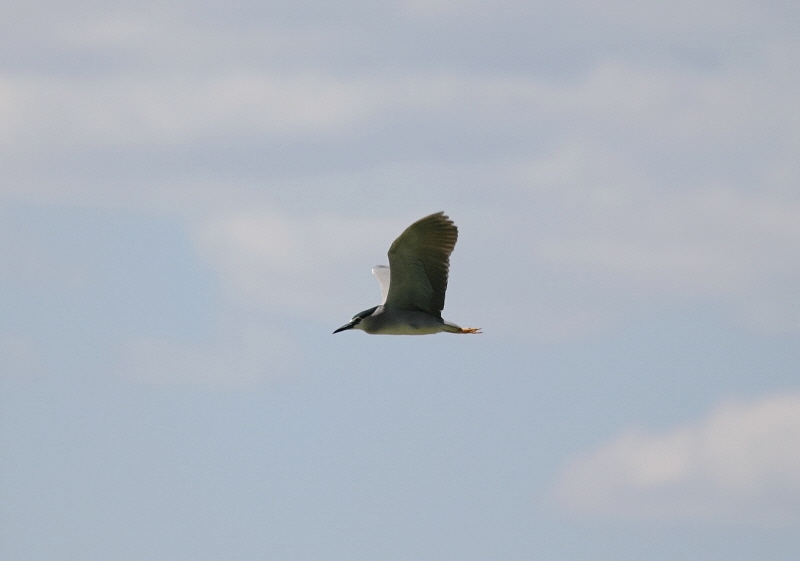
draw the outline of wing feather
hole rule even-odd
[[[383,265],[377,265],[372,269],[372,273],[379,283],[382,297],[381,305],[385,304],[388,296],[390,284],[390,267]]]
[[[444,304],[449,272],[449,258],[456,244],[458,233],[457,227],[442,211],[421,219],[410,226],[394,241],[389,250],[388,255],[390,266],[390,283],[385,305],[394,308],[423,311],[440,317]]]

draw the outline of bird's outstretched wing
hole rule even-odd
[[[377,265],[372,269],[372,273],[379,283],[381,291],[382,297],[381,305],[385,304],[389,292],[390,282],[390,268],[385,265]]]
[[[444,304],[449,272],[449,257],[456,244],[458,232],[457,227],[442,211],[421,219],[410,226],[394,241],[389,250],[388,255],[390,266],[390,283],[385,305],[392,308],[423,311],[440,317]]]

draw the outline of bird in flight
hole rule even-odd
[[[350,329],[359,329],[371,334],[422,335],[442,332],[457,333],[481,333],[480,328],[463,328],[442,319],[441,314],[444,304],[449,272],[449,258],[457,242],[458,228],[442,211],[420,219],[407,228],[392,244],[388,252],[389,266],[379,265],[371,270],[381,286],[382,304],[356,314],[350,322],[335,330],[333,334]]]

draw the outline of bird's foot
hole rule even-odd
[[[465,328],[461,328],[461,333],[475,334],[479,334],[482,333],[481,328],[476,328],[469,327]]]

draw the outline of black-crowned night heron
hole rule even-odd
[[[456,244],[458,232],[457,227],[442,211],[421,219],[409,226],[393,243],[388,251],[389,267],[377,266],[371,270],[380,284],[383,299],[382,304],[356,314],[351,321],[333,332],[337,333],[349,329],[359,329],[371,334],[420,335],[443,332],[458,333],[480,333],[480,328],[463,328],[442,319],[441,314],[444,304],[449,272],[449,258]]]

